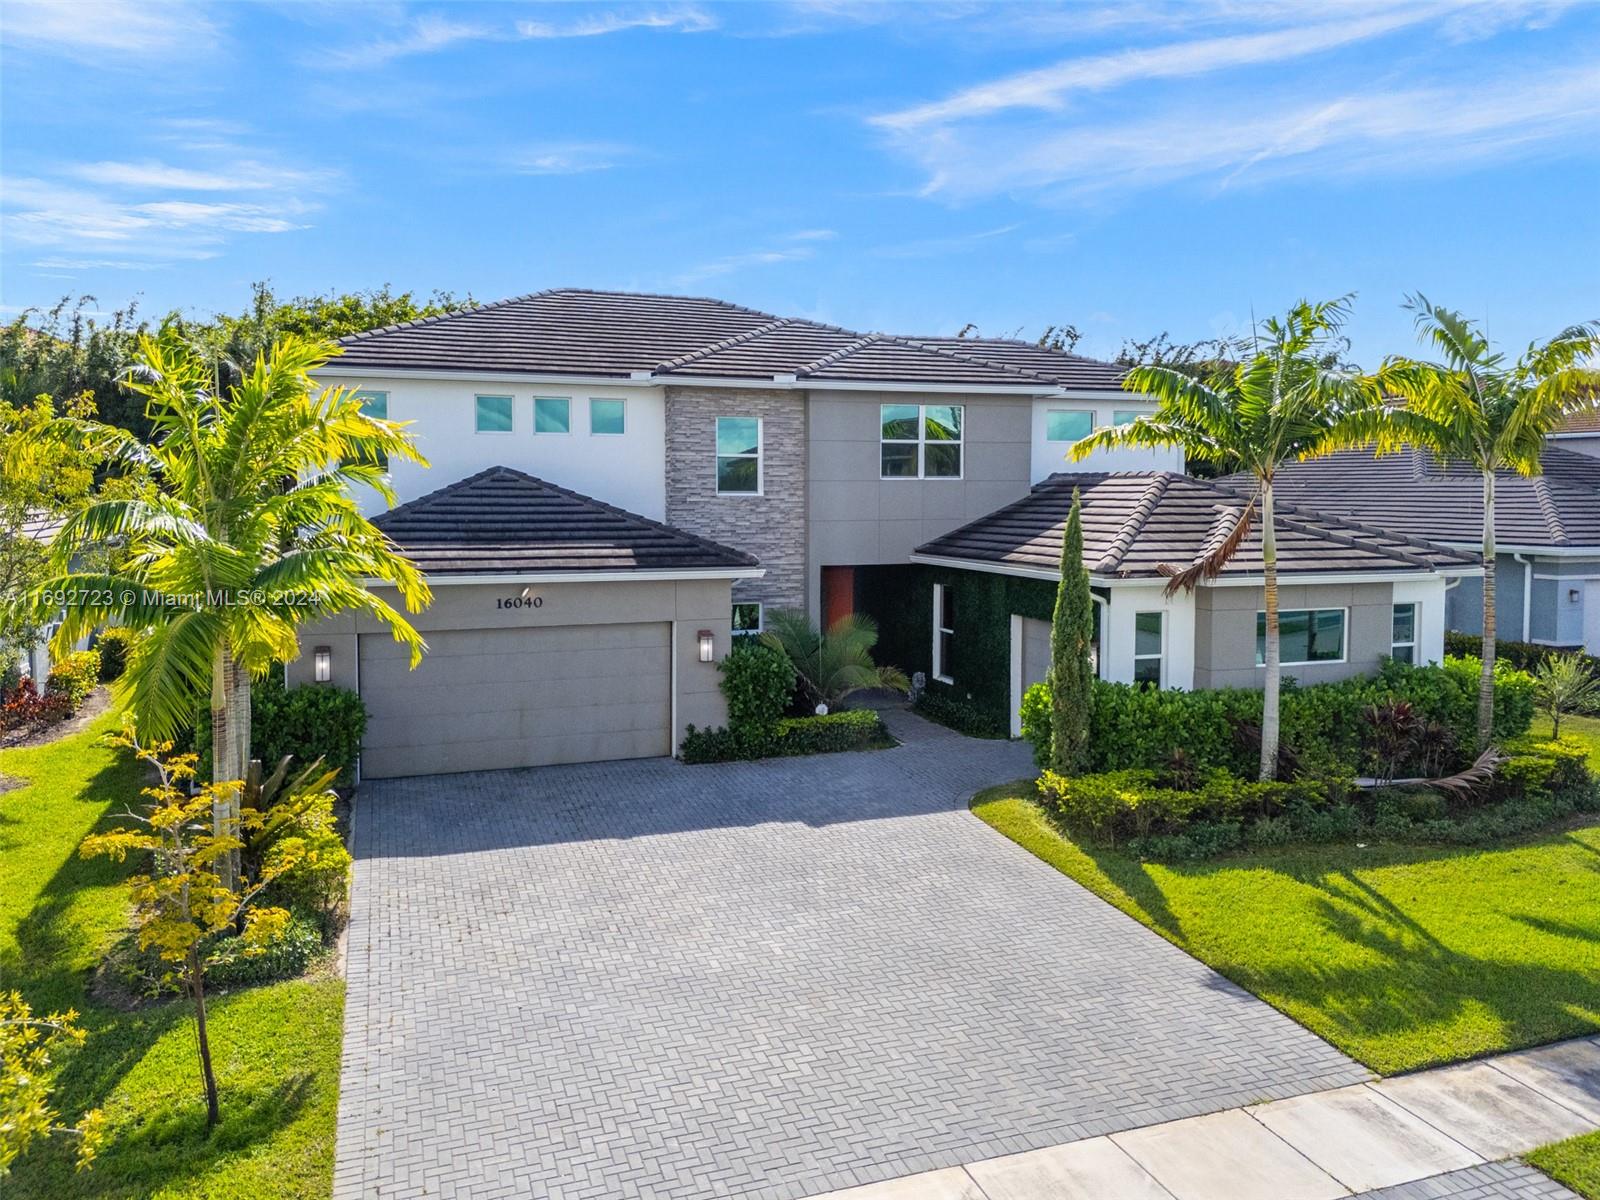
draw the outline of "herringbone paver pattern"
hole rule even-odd
[[[1027,773],[1025,747],[946,736],[904,713],[892,717],[907,744],[890,751],[708,767],[653,760],[364,784],[355,811],[357,857],[335,1192],[338,1197],[760,1198],[778,1200],[1364,1079],[1367,1073],[1320,1040],[991,831],[965,810],[973,790]]]
[[[1522,1163],[1511,1161],[1484,1164],[1409,1183],[1362,1194],[1357,1200],[1581,1200],[1576,1194],[1537,1170]]]

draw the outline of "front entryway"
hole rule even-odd
[[[443,630],[427,632],[428,651],[418,669],[410,671],[407,649],[381,633],[360,636],[360,692],[370,714],[360,764],[365,779],[669,755],[671,751],[671,624],[651,623]]]

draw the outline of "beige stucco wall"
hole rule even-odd
[[[1283,674],[1305,684],[1337,680],[1374,672],[1391,649],[1393,584],[1381,583],[1296,585],[1280,586],[1280,610],[1347,608],[1345,662],[1319,663],[1283,668]],[[1264,669],[1255,666],[1256,615],[1264,606],[1264,591],[1258,587],[1216,586],[1198,588],[1195,594],[1194,688],[1260,687]]]
[[[717,726],[727,721],[717,664],[698,661],[697,631],[712,630],[718,661],[730,649],[730,580],[714,580],[547,583],[511,581],[501,584],[435,585],[432,606],[409,619],[424,636],[435,630],[675,621],[676,699],[675,740],[688,724]],[[332,683],[358,691],[357,637],[363,635],[389,636],[382,624],[365,615],[345,614],[308,628],[301,634],[302,655],[287,667],[289,686],[312,683],[314,647],[327,645],[332,653]],[[495,601],[520,596],[525,586],[543,602],[538,608],[498,609]],[[392,589],[378,587],[377,594],[398,608],[400,603]]]

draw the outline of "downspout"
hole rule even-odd
[[[1093,603],[1102,609],[1098,626],[1099,633],[1096,642],[1096,678],[1105,679],[1105,647],[1110,616],[1109,609],[1109,597],[1102,597],[1091,589],[1090,595]]]
[[[1522,565],[1523,583],[1522,610],[1522,635],[1520,640],[1524,643],[1530,642],[1531,616],[1531,586],[1533,579],[1532,568],[1534,563],[1519,552],[1512,555],[1513,560]]]

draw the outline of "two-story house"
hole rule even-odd
[[[737,634],[760,630],[773,607],[801,608],[823,623],[855,610],[879,619],[882,656],[1005,717],[1025,683],[1041,675],[1040,630],[1050,608],[1066,498],[1079,486],[1097,532],[1091,564],[1102,609],[1100,668],[1105,677],[1184,687],[1251,680],[1259,576],[1247,565],[1193,597],[1165,597],[1155,564],[1196,558],[1239,505],[1236,495],[1184,478],[1176,451],[1099,453],[1065,478],[1067,449],[1092,429],[1153,411],[1150,400],[1121,390],[1119,367],[1014,341],[865,334],[707,299],[557,289],[351,337],[320,378],[359,389],[371,412],[408,423],[430,465],[392,464],[391,481],[402,503],[378,523],[429,574],[436,602],[418,621],[430,651],[416,672],[380,630],[353,615],[310,630],[290,681],[334,680],[360,689],[371,714],[362,771],[394,775],[671,753],[685,726],[724,720],[715,665]],[[1327,518],[1307,517],[1301,535],[1305,609],[1298,613],[1308,678],[1369,669],[1388,653],[1439,657],[1446,585],[1475,569],[1471,558]]]

